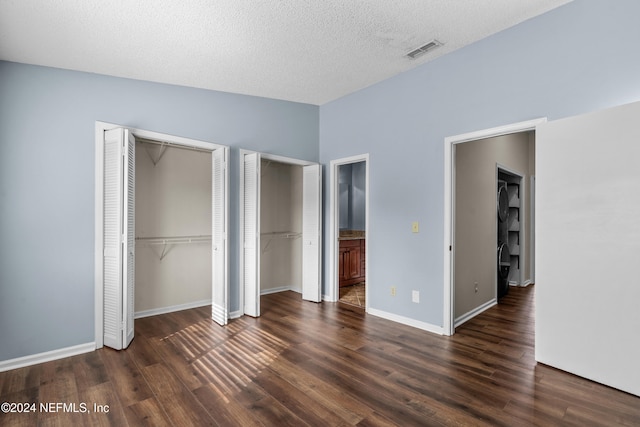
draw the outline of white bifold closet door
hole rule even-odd
[[[212,274],[212,319],[220,325],[226,325],[228,321],[228,291],[227,268],[227,235],[226,206],[227,200],[226,193],[227,185],[226,181],[227,175],[226,171],[228,148],[221,148],[212,151]]]
[[[259,153],[244,154],[243,163],[243,183],[241,191],[241,211],[243,239],[242,258],[242,278],[244,293],[244,313],[254,317],[260,316],[260,192],[261,185],[260,172],[261,157]],[[321,285],[320,276],[321,254],[321,167],[317,164],[303,166],[303,216],[302,227],[303,251],[302,255],[303,299],[316,302],[321,302]]]
[[[104,132],[104,209],[103,262],[104,292],[104,345],[117,349],[127,348],[134,336],[134,300],[135,256],[135,141],[133,135],[126,129],[118,128]]]
[[[259,152],[244,155],[243,188],[241,210],[243,237],[243,270],[242,275],[244,283],[244,313],[257,318],[260,314],[260,207],[260,166],[261,158]]]
[[[321,254],[321,186],[321,167],[319,164],[303,166],[303,219],[302,223],[303,255],[302,282],[302,299],[317,302],[321,302],[321,285],[320,276]]]
[[[117,349],[127,348],[134,336],[135,250],[135,140],[130,130],[121,128],[104,131],[103,242],[103,310],[104,316],[103,339],[104,345]],[[227,169],[228,147],[212,149],[212,319],[221,325],[226,325],[228,321],[228,235],[227,231],[228,193],[228,173]]]

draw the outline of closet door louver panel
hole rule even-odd
[[[103,211],[104,231],[103,272],[104,282],[103,286],[104,312],[104,345],[118,349],[122,348],[122,336],[121,332],[122,314],[121,236],[122,224],[122,150],[122,128],[104,132],[104,166]]]
[[[212,152],[212,266],[212,319],[220,325],[226,325],[228,321],[228,306],[227,261],[226,255],[227,251],[226,209],[226,168],[227,148],[220,148]]]
[[[259,263],[260,233],[259,229],[260,207],[260,177],[259,173],[260,167],[260,155],[256,153],[244,155],[243,191],[242,210],[244,220],[243,231],[243,270],[244,292],[244,314],[256,317],[260,315],[259,296]]]
[[[321,170],[320,165],[310,165],[303,168],[303,227],[302,240],[303,238],[302,298],[306,300],[317,302],[321,302],[321,282],[320,280],[321,250]]]
[[[117,349],[126,348],[133,337],[133,315],[134,269],[134,197],[135,173],[134,169],[135,147],[132,137],[127,130],[119,128],[104,132],[104,160],[103,217],[104,225],[103,278],[104,323],[103,330],[104,345]]]
[[[125,317],[123,326],[124,338],[123,348],[127,348],[134,336],[135,293],[135,289],[134,285],[135,281],[135,140],[133,136],[126,128],[124,131],[124,137],[126,148],[126,159],[124,168],[125,174],[125,194],[123,199],[125,202],[124,213],[126,216],[125,234],[123,240],[126,244],[126,250],[124,259],[126,263],[123,267],[123,271],[126,272],[126,279],[123,287],[126,298],[123,299]]]

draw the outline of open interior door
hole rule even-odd
[[[126,129],[118,128],[104,132],[104,207],[103,211],[104,221],[103,275],[104,279],[104,345],[117,349],[127,348],[134,336],[135,228],[135,141],[133,135]]]
[[[212,153],[212,276],[212,319],[220,325],[226,325],[228,321],[228,293],[227,256],[228,250],[227,227],[228,223],[226,218],[227,204],[226,184],[228,175],[227,170],[228,147],[216,149]]]
[[[260,261],[260,167],[261,158],[259,153],[244,154],[243,165],[243,179],[241,207],[241,215],[243,219],[243,247],[242,260],[243,270],[242,275],[244,294],[244,314],[258,318],[260,314],[260,273],[259,269]]]
[[[640,257],[640,143],[640,101],[629,104],[540,124],[536,129],[536,213],[535,357],[537,361],[621,390],[640,397],[640,352],[638,303],[640,299],[637,268]]]
[[[303,230],[302,234],[303,244],[302,293],[302,299],[317,302],[321,302],[321,284],[320,275],[321,253],[321,167],[319,164],[303,166]]]

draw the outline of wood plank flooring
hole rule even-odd
[[[534,362],[533,287],[512,289],[500,304],[461,326],[453,337],[442,337],[364,314],[362,310],[343,304],[301,302],[299,294],[289,292],[262,297],[263,315],[257,319],[245,317],[233,321],[225,328],[211,322],[207,307],[136,320],[136,337],[126,352],[107,349],[51,362],[0,373],[0,402],[55,403],[75,404],[78,410],[0,414],[0,426],[141,425],[164,426],[476,426],[640,425],[640,402],[639,398]],[[94,412],[94,404],[108,406],[108,412]]]

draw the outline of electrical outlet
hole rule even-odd
[[[419,231],[419,224],[417,221],[412,223],[412,232],[414,233],[418,233]]]
[[[391,286],[390,290],[391,296],[395,297],[396,295],[396,286]]]
[[[412,293],[412,302],[415,303],[419,303],[420,301],[419,295],[419,291],[413,290]]]
[[[475,287],[475,293],[479,292],[478,291],[478,283],[476,282],[474,283]]]

